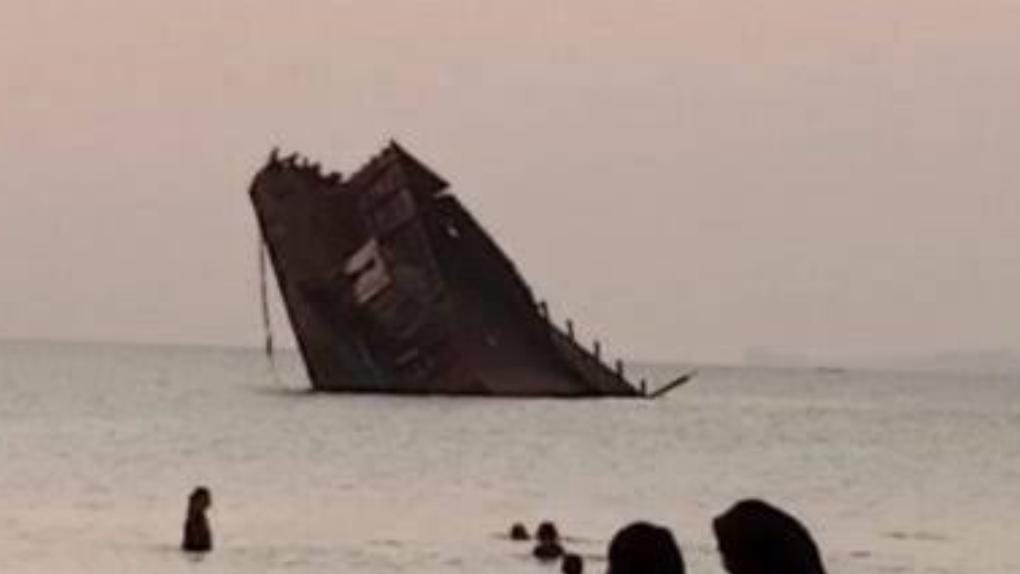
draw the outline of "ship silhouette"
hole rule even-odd
[[[551,321],[547,306],[537,300],[511,260],[447,187],[449,183],[393,141],[351,177],[322,173],[319,165],[295,154],[282,158],[274,151],[249,188],[264,243],[313,389],[327,391],[422,394],[581,397],[656,397],[688,380],[689,373],[650,393],[643,380],[635,384],[626,379],[622,363],[606,364],[597,341],[590,350],[576,341],[570,321],[561,328]]]

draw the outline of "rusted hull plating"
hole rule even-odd
[[[606,366],[598,356],[575,342],[571,333],[552,324],[543,305],[539,305],[510,260],[454,196],[446,192],[447,183],[397,145],[393,143],[350,178],[321,174],[318,166],[293,156],[281,159],[274,154],[254,179],[250,192],[264,240],[313,388],[324,391],[525,396],[643,396],[642,390],[625,380],[621,369]]]

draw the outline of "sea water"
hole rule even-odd
[[[722,573],[710,526],[712,518],[743,497],[760,497],[792,512],[812,530],[832,573],[958,573],[1015,574],[1020,565],[1020,379],[996,377],[704,367],[693,381],[660,400],[537,400],[310,394],[297,357],[284,353],[273,370],[257,351],[70,344],[4,343],[0,345],[0,573],[223,572],[403,572],[540,573],[558,570],[530,559],[530,546],[505,538],[511,523],[554,520],[568,537],[567,548],[586,557],[587,572],[604,572],[605,546],[615,530],[633,520],[649,520],[672,528],[693,573]],[[215,551],[203,558],[188,557],[177,551],[188,492],[198,484],[212,488]],[[645,372],[659,382],[683,368],[662,366]]]

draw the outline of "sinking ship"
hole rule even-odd
[[[554,325],[545,303],[538,302],[509,257],[452,193],[446,181],[396,143],[392,143],[351,176],[323,173],[319,165],[296,155],[281,158],[275,150],[249,188],[267,258],[271,264],[312,388],[320,391],[517,396],[594,397],[651,397],[660,395],[688,380],[687,374],[651,393],[642,380],[635,384],[626,378],[621,361],[609,366],[604,360],[597,342],[589,349],[575,341],[573,325]]]

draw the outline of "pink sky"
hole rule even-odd
[[[271,146],[296,149],[348,172],[393,136],[453,181],[453,190],[487,224],[557,315],[571,314],[586,333],[601,335],[617,354],[658,358],[735,360],[751,345],[839,354],[1020,346],[1020,57],[1020,4],[1012,1],[877,1],[547,2],[326,2],[66,2],[28,0],[0,4],[0,165],[4,203],[0,215],[0,336],[247,344],[258,341],[253,218],[244,191]]]

